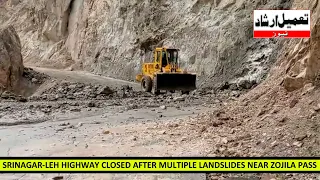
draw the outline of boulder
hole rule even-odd
[[[101,86],[103,87],[99,87],[97,90],[97,94],[101,95],[101,94],[105,95],[109,95],[113,93],[113,92],[110,88],[106,86]]]
[[[6,27],[0,27],[0,92],[4,91],[5,90],[14,91],[16,87],[17,89],[22,76],[24,67],[21,52],[21,47],[20,40],[18,35],[13,27],[14,26],[8,26]]]
[[[251,89],[255,84],[256,86],[256,81],[255,80],[251,80],[243,79],[244,80],[240,80],[238,83],[238,87],[242,88],[243,89]]]

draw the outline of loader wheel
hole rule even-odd
[[[146,92],[151,92],[152,88],[152,81],[150,77],[148,76],[144,76],[141,82],[141,86],[143,91]]]
[[[157,87],[157,77],[154,77],[153,84],[153,91],[154,95],[159,95],[160,93],[160,92]]]

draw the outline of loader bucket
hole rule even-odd
[[[196,89],[196,76],[195,74],[191,74],[173,73],[161,73],[156,75],[157,81],[156,79],[157,86],[157,90],[166,90],[171,91],[176,90],[187,91],[191,91]]]

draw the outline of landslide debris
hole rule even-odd
[[[38,72],[34,70],[31,68],[29,68],[25,67],[23,72],[22,76],[30,82],[32,82],[34,84],[40,85],[44,83],[49,79],[51,78],[47,75],[43,73]]]
[[[109,88],[110,87],[99,85],[90,85],[82,83],[66,82],[56,81],[54,80],[50,82],[50,86],[46,89],[44,89],[42,93],[39,95],[35,95],[29,98],[34,101],[44,100],[48,101],[67,100],[67,99],[72,100],[76,99],[79,100],[88,100],[92,99],[101,100],[107,99],[112,95],[114,94],[114,91]]]
[[[233,91],[218,92],[205,90],[203,91],[198,90],[193,92],[189,95],[182,95],[179,93],[165,93],[155,96],[150,93],[146,93],[138,91],[134,91],[132,87],[128,86],[123,86],[116,89],[112,89],[107,86],[87,83],[81,83],[57,80],[49,77],[44,83],[40,85],[33,95],[29,97],[18,96],[12,93],[8,92],[3,93],[0,99],[0,125],[12,125],[34,123],[42,122],[65,116],[81,115],[81,113],[90,114],[97,110],[102,110],[110,106],[120,108],[120,112],[144,108],[159,109],[159,118],[163,117],[160,111],[166,111],[168,107],[173,107],[180,111],[184,111],[184,107],[205,106],[218,106],[227,100],[232,100],[241,93]]]

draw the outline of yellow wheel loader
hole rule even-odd
[[[142,73],[136,76],[136,80],[141,83],[142,90],[146,92],[152,92],[157,96],[161,90],[171,91],[180,91],[183,93],[188,93],[191,91],[196,89],[196,74],[186,72],[180,69],[178,59],[179,51],[178,49],[162,48],[156,48],[154,52],[154,59],[152,63],[143,63],[142,68]]]

